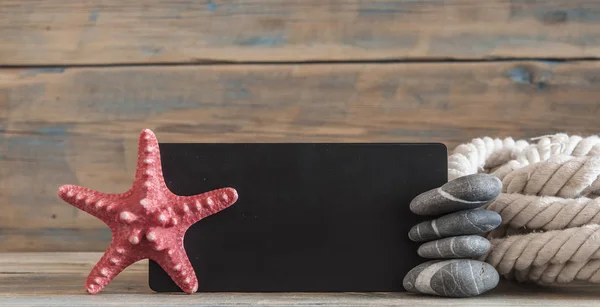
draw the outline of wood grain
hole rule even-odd
[[[520,285],[504,282],[497,288],[481,296],[468,299],[449,299],[401,293],[198,293],[191,295],[167,293],[154,293],[147,287],[147,261],[141,261],[126,269],[101,292],[94,296],[84,293],[83,282],[97,260],[101,257],[101,253],[0,253],[0,303],[4,306],[93,306],[268,306],[453,306],[595,306],[600,298],[599,286],[581,285],[548,288]]]
[[[161,142],[441,142],[452,148],[475,137],[530,137],[559,132],[589,135],[599,132],[600,62],[500,62],[496,63],[467,63],[359,64],[169,66],[49,69],[0,69],[0,198],[0,251],[103,251],[110,241],[110,232],[99,220],[59,200],[56,194],[60,184],[77,184],[105,192],[122,192],[129,188],[135,171],[138,133],[145,128],[153,129]]]
[[[600,53],[600,2],[592,0],[556,0],[550,1],[516,0],[249,0],[228,1],[222,0],[109,0],[103,1],[43,0],[2,0],[0,4],[0,65],[49,65],[139,63],[180,63],[226,61],[306,61],[457,58],[464,59],[478,59],[491,57],[546,58],[598,57]]]

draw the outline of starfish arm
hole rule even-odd
[[[100,291],[121,272],[127,267],[141,259],[139,256],[135,256],[136,254],[129,251],[122,245],[116,244],[114,240],[113,241],[107,250],[89,274],[85,283],[85,288],[88,293],[95,294]]]
[[[141,132],[139,137],[137,166],[136,175],[136,182],[139,181],[143,182],[148,186],[155,186],[166,187],[162,174],[160,150],[157,138],[151,130],[146,129]]]
[[[118,211],[120,204],[119,199],[129,192],[126,192],[122,194],[109,194],[103,193],[86,188],[74,185],[64,185],[59,188],[58,196],[66,202],[106,222],[105,218],[113,212]]]
[[[156,261],[161,267],[180,288],[185,292],[189,294],[196,292],[198,288],[198,281],[194,270],[187,256],[181,238],[181,241],[178,245],[171,247],[167,250],[166,257],[158,257],[152,260]]]
[[[232,188],[223,188],[193,196],[178,196],[176,208],[180,210],[179,214],[181,217],[182,223],[188,227],[200,220],[206,217],[221,211],[235,203],[238,199],[238,195],[236,190]]]

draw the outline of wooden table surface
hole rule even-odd
[[[581,285],[558,288],[546,288],[529,285],[525,286],[504,281],[498,288],[479,297],[464,299],[450,299],[416,295],[407,293],[235,293],[157,294],[150,290],[147,284],[147,261],[138,262],[124,271],[98,295],[89,295],[82,289],[85,278],[97,260],[101,257],[101,253],[0,253],[0,306],[246,306],[389,306],[546,306],[597,306],[600,299],[600,286]]]

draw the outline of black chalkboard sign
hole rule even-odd
[[[376,143],[354,144],[343,143],[323,144],[288,143],[284,144],[180,144],[164,143],[160,146],[164,176],[169,190],[180,195],[193,195],[224,187],[233,187],[238,191],[239,199],[234,205],[193,225],[185,235],[184,244],[199,281],[198,292],[260,292],[403,291],[402,278],[411,268],[424,261],[416,255],[417,245],[407,238],[408,230],[421,219],[409,212],[409,202],[418,194],[447,182],[447,150],[443,144],[384,144]],[[181,291],[155,262],[150,261],[149,284],[153,290],[161,292]]]

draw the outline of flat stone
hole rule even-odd
[[[413,241],[418,242],[429,241],[452,236],[480,234],[490,231],[499,226],[501,222],[501,218],[499,214],[493,211],[485,210],[475,209],[473,210],[466,210],[448,214],[436,219],[430,221],[426,221],[413,226],[409,232],[409,238]]]
[[[419,256],[430,259],[451,258],[471,258],[480,256],[485,254],[489,251],[490,243],[487,239],[476,235],[471,235],[469,236],[457,236],[424,243],[419,247],[418,252]]]
[[[501,191],[502,187],[502,183],[500,179],[494,176],[486,174],[474,174],[455,179],[445,184],[439,188],[430,190],[419,195],[413,199],[410,205],[410,210],[414,213],[420,215],[429,215],[427,216],[439,215],[462,210],[477,208],[489,203],[497,197]]]
[[[414,268],[404,277],[403,284],[404,288],[409,292],[449,297],[470,297],[479,295],[496,287],[499,282],[499,275],[493,266],[487,263],[479,261],[467,259],[459,259],[455,260],[445,260],[441,261],[437,260],[426,262]]]

